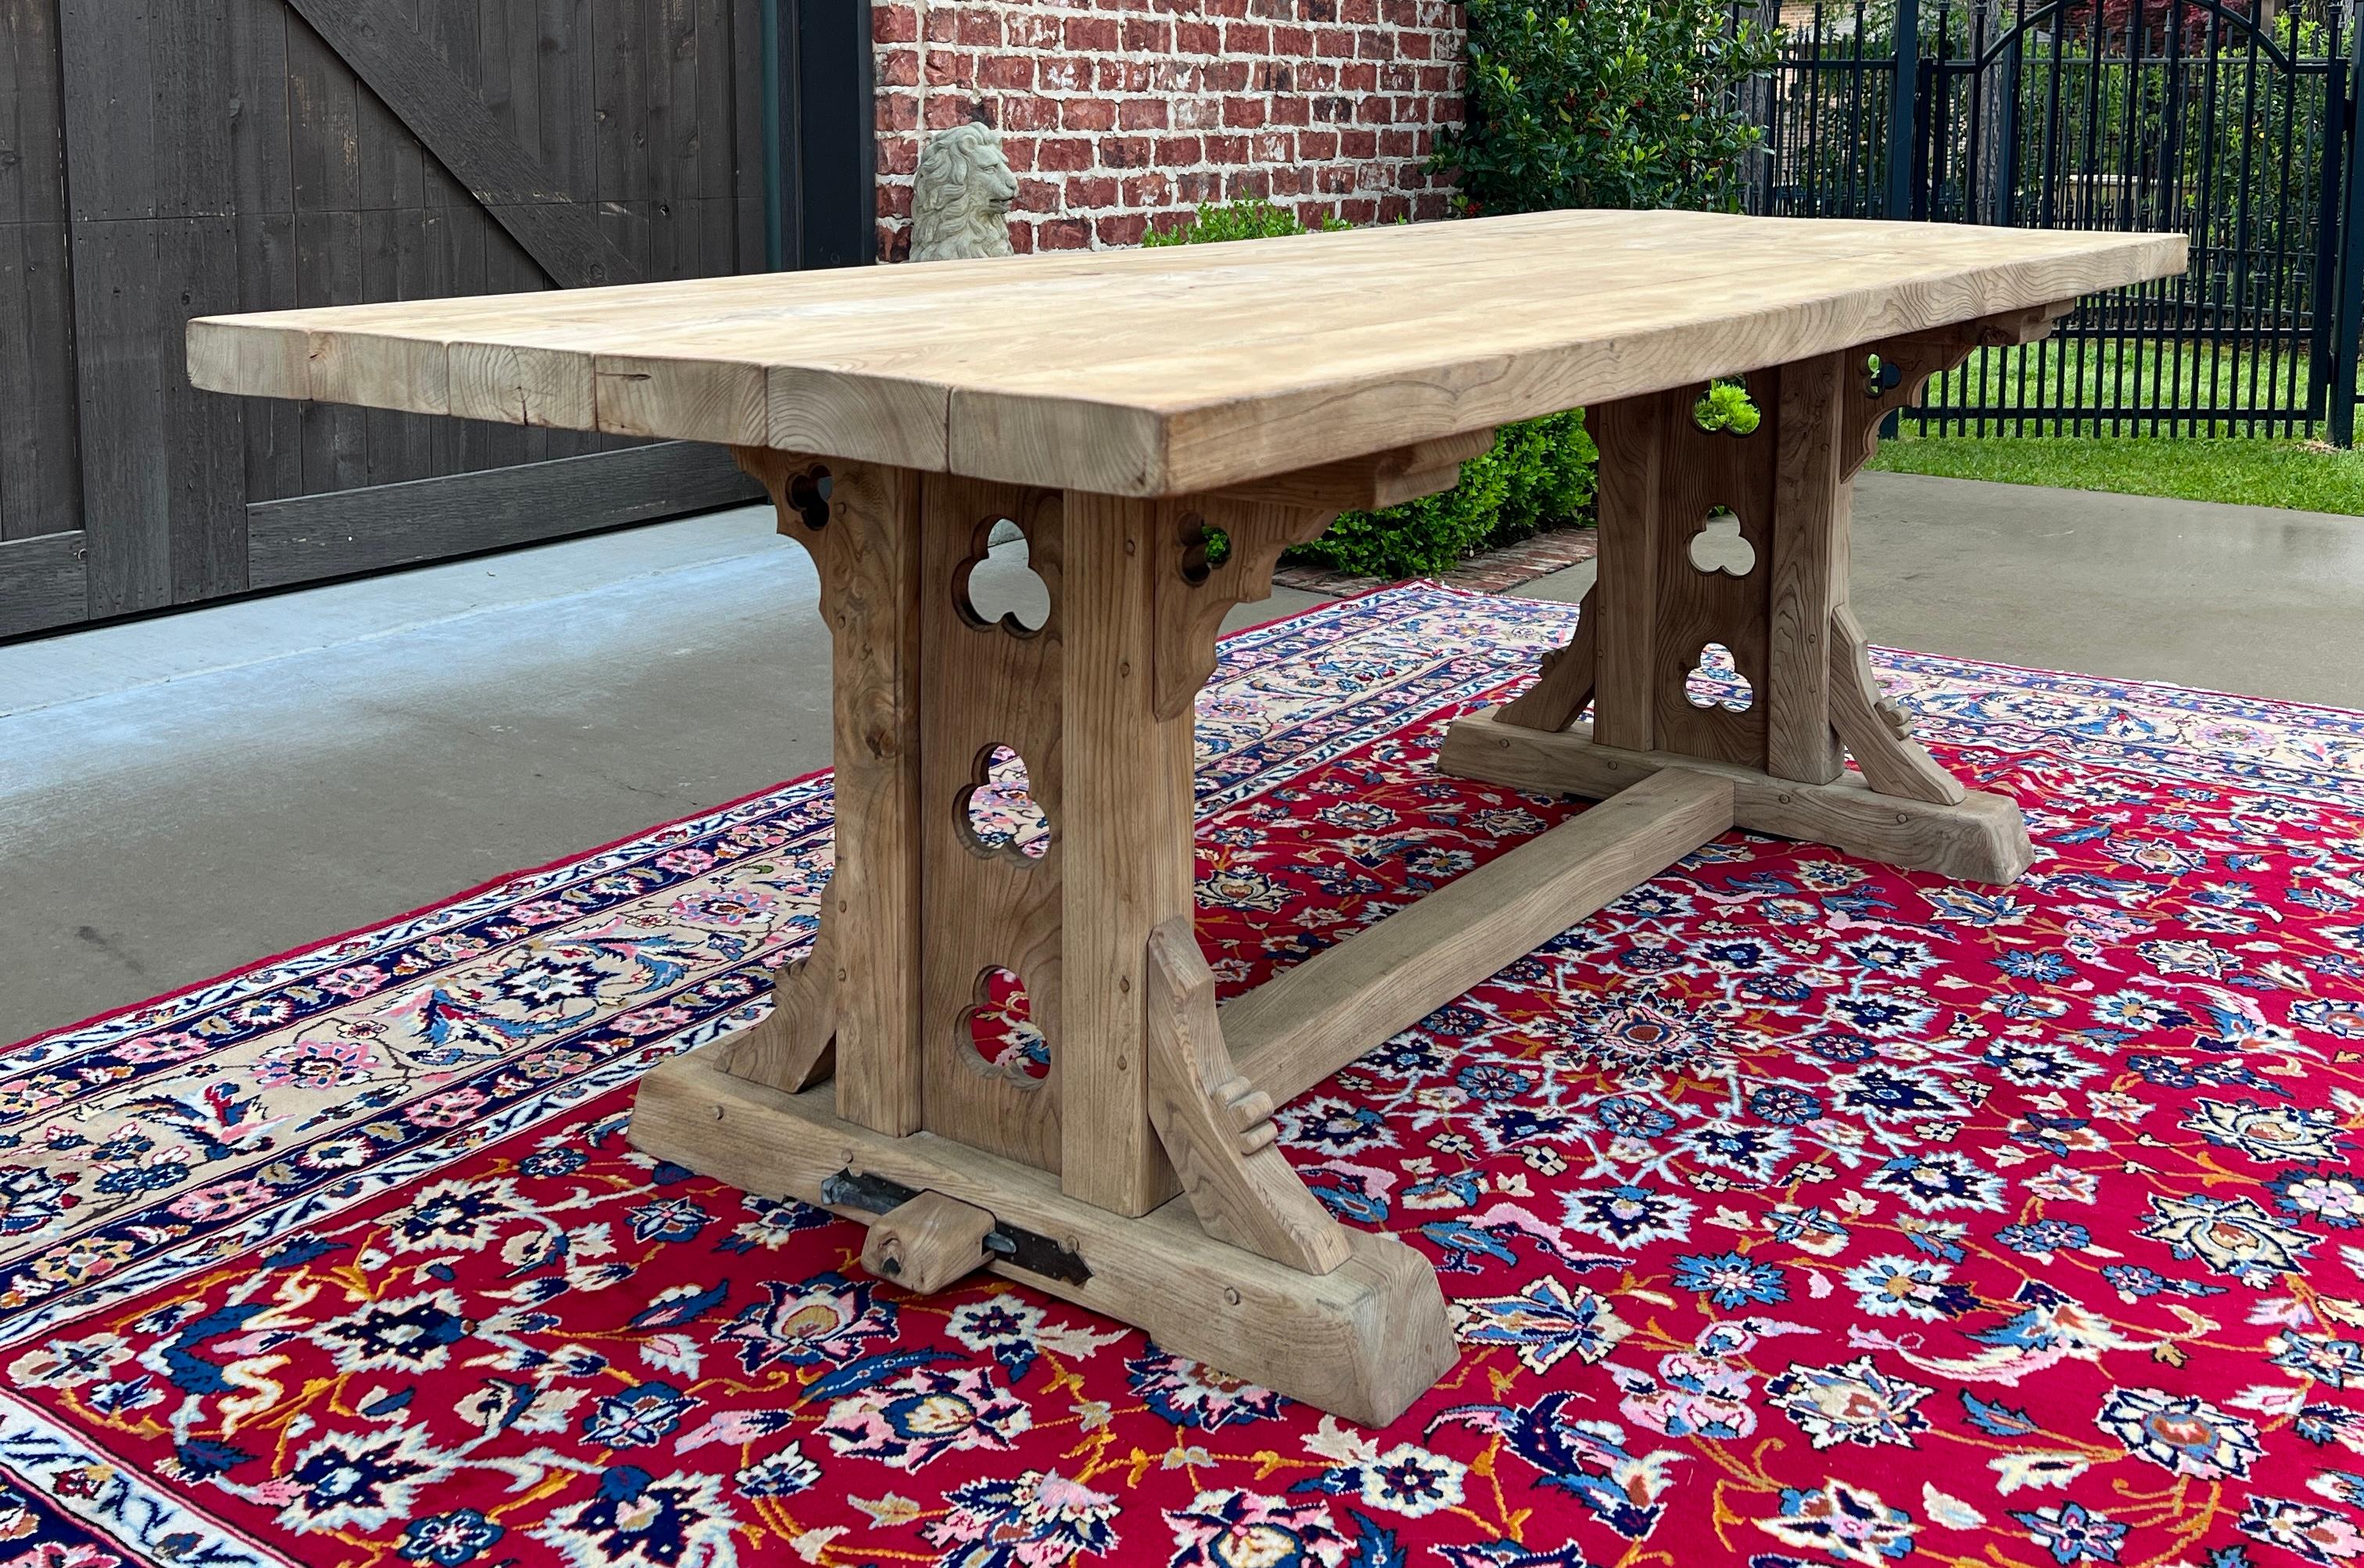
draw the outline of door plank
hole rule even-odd
[[[89,614],[103,617],[162,606],[172,602],[169,481],[162,457],[164,366],[157,350],[162,279],[158,247],[161,225],[148,218],[78,222],[72,231],[71,275],[73,287],[84,525],[88,533]]]
[[[511,467],[253,504],[247,508],[253,587],[273,587],[428,561],[740,503],[760,497],[761,488],[739,473],[724,451],[703,444],[672,442]]]
[[[590,207],[555,184],[504,129],[465,81],[415,32],[374,15],[364,0],[287,0],[292,6],[562,287],[640,282],[641,270],[605,238]]]
[[[0,639],[68,624],[85,619],[85,535],[78,530],[0,541]]]
[[[71,328],[72,299],[64,223],[46,221],[0,225],[0,539],[32,538],[77,528],[81,519],[80,462],[74,421],[76,374]]]

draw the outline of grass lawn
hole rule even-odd
[[[2305,405],[2307,371],[2304,354],[2127,340],[2068,339],[2018,348],[1985,350],[1930,384],[1927,402],[1937,407],[2053,406],[2091,410],[2085,432],[2040,437],[1916,435],[1909,419],[1900,439],[1883,442],[1871,466],[1886,471],[2364,516],[2364,448],[2347,451],[2303,439],[2242,437],[2154,437],[2100,433],[2112,408],[2172,406],[2194,410]]]
[[[1908,428],[1900,439],[1883,442],[1871,466],[1884,471],[2364,516],[2364,447],[2344,450],[2312,442],[2238,438],[2155,438],[2117,436],[2002,437],[1914,437]]]

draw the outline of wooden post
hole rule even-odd
[[[1832,611],[1846,594],[1848,495],[1838,450],[1844,428],[1840,399],[1850,382],[1845,365],[1864,356],[1834,353],[1782,367],[1774,417],[1777,445],[1767,625],[1767,771],[1778,777],[1821,784],[1837,779],[1844,766],[1830,722],[1829,628]]]
[[[1656,744],[1654,673],[1657,602],[1656,581],[1658,552],[1663,397],[1653,394],[1604,406],[1594,414],[1596,442],[1599,448],[1599,584],[1594,594],[1600,617],[1594,697],[1596,725],[1606,741],[1636,750],[1649,750]]]
[[[1048,1170],[1059,1169],[1060,1112],[1066,1058],[1061,967],[1065,844],[1062,717],[1058,701],[1065,603],[1061,566],[1062,517],[1058,493],[934,474],[925,480],[920,853],[924,934],[916,951],[920,969],[926,1129]],[[977,617],[966,598],[967,567],[984,556],[994,523],[1006,518],[1024,532],[1030,565],[1050,591],[1050,617],[1036,630]],[[1053,1056],[1046,1077],[991,1072],[972,1047],[971,1017],[994,968],[1016,974]],[[966,807],[998,746],[1015,751],[1026,768],[1028,794],[1050,820],[1049,839],[1037,854],[983,847],[971,828]]]
[[[1154,690],[1157,573],[1180,571],[1179,523],[1187,506],[1173,500],[1130,500],[1072,490],[1066,495],[1064,573],[1064,840],[1065,898],[1063,962],[1065,1051],[1061,1057],[1062,1180],[1067,1194],[1123,1215],[1142,1215],[1179,1190],[1151,1122],[1145,966],[1151,932],[1163,922],[1193,919],[1193,713],[1187,703],[1173,717],[1157,717]]]
[[[833,1038],[840,1115],[868,1129],[898,1136],[920,1127],[922,1109],[919,993],[919,635],[920,476],[909,471],[853,462],[826,465],[788,453],[742,448],[739,460],[772,491],[782,531],[804,543],[814,556],[832,643],[835,866],[822,900],[820,934],[811,960],[780,977],[773,1017],[727,1046],[726,1070],[794,1093],[831,1071]]]

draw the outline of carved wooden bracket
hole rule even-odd
[[[1347,459],[1212,492],[1179,506],[1176,538],[1168,545],[1176,570],[1160,577],[1155,605],[1156,634],[1154,703],[1156,717],[1170,719],[1185,712],[1215,667],[1215,644],[1222,618],[1235,604],[1268,597],[1272,573],[1283,550],[1321,536],[1342,511],[1378,509],[1450,489],[1458,483],[1461,463],[1491,449],[1496,432],[1488,428]],[[1223,534],[1229,550],[1220,564],[1206,561],[1209,535]]]
[[[753,1029],[724,1041],[718,1049],[727,1072],[795,1094],[831,1077],[834,1068],[838,980],[828,898],[824,896],[812,948],[806,956],[789,962],[774,977],[774,1011]],[[805,546],[823,584],[823,603],[833,602],[838,557],[829,528],[830,501],[820,484],[829,472],[817,458],[763,448],[734,447],[730,450],[740,467],[764,485],[775,506],[778,531]]]
[[[1852,369],[1860,373],[1862,395],[1846,397],[1845,441],[1842,450],[1842,481],[1851,480],[1876,452],[1879,428],[1889,414],[1919,401],[1930,378],[1958,366],[1977,349],[2028,343],[2047,337],[2057,321],[2076,307],[2073,300],[2003,314],[1931,331],[1905,335],[1877,343],[1852,359]],[[1881,369],[1875,376],[1868,362],[1875,356]]]
[[[1217,664],[1216,643],[1223,617],[1236,603],[1267,598],[1277,559],[1289,546],[1317,538],[1335,520],[1336,509],[1312,510],[1291,505],[1245,502],[1210,496],[1177,512],[1175,537],[1161,546],[1171,557],[1172,570],[1162,571],[1156,585],[1153,706],[1157,718],[1173,718],[1186,712]],[[1229,549],[1220,564],[1206,562],[1210,532],[1223,534]]]
[[[1900,706],[1883,696],[1869,664],[1867,640],[1850,607],[1841,603],[1832,616],[1830,719],[1841,740],[1877,793],[1943,805],[1957,805],[1967,797],[1965,787],[1911,737],[1911,718]]]
[[[1310,1273],[1329,1273],[1348,1260],[1349,1236],[1311,1195],[1276,1145],[1272,1100],[1235,1070],[1218,1021],[1214,981],[1187,921],[1160,924],[1149,937],[1148,967],[1152,1120],[1206,1234]]]
[[[1598,675],[1598,622],[1596,612],[1599,593],[1597,584],[1581,598],[1578,623],[1567,645],[1544,655],[1538,679],[1523,695],[1500,708],[1497,717],[1504,722],[1530,728],[1553,731],[1564,730],[1576,720],[1593,695]]]

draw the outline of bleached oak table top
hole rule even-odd
[[[549,426],[774,448],[1008,482],[1142,496],[1190,493],[1516,419],[1756,369],[2180,272],[2185,237],[1667,212],[1566,211],[1213,245],[788,273],[199,318],[189,327],[190,375],[203,388]]]

